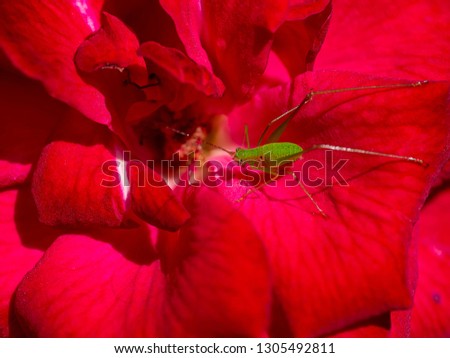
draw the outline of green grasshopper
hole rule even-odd
[[[371,86],[356,87],[316,91],[309,92],[299,104],[269,122],[260,137],[256,147],[250,147],[250,144],[247,125],[245,128],[245,140],[248,148],[236,148],[234,152],[208,142],[204,143],[227,152],[239,165],[248,164],[251,169],[272,175],[269,181],[275,181],[280,177],[279,170],[282,166],[292,164],[301,158],[303,154],[315,150],[325,149],[367,155],[391,158],[411,162],[425,167],[429,165],[420,159],[412,157],[366,150],[325,144],[317,144],[305,149],[294,143],[278,141],[289,123],[303,106],[312,100],[315,96],[320,95],[352,91],[357,91],[373,89],[387,89],[422,86],[428,83],[428,81],[419,81],[414,83]],[[304,192],[314,205],[321,215],[326,217],[326,215],[298,177],[295,178]],[[262,144],[263,139],[272,125],[284,118],[284,120],[271,134],[267,139],[266,144]],[[263,183],[249,190],[236,201],[241,201],[251,193],[268,183]],[[268,167],[266,164],[269,159],[272,166]]]

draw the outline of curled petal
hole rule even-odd
[[[75,63],[80,74],[83,78],[101,91],[105,97],[105,102],[112,117],[112,122],[108,125],[123,141],[126,137],[124,125],[124,119],[132,106],[143,101],[146,97],[137,87],[148,84],[148,77],[144,59],[136,54],[140,44],[134,34],[117,18],[107,13],[103,13],[102,20],[102,27],[83,42],[78,49],[74,59]]]
[[[157,75],[160,80],[160,86],[162,94],[162,101],[168,103],[167,106],[173,110],[180,110],[198,99],[200,94],[217,97],[223,94],[224,88],[222,82],[204,67],[196,63],[178,50],[164,47],[157,43],[153,42],[145,42],[140,49],[140,53],[146,58],[149,72]]]
[[[78,225],[99,224],[111,226],[119,226],[123,219],[125,210],[124,194],[120,185],[120,177],[114,172],[108,173],[108,162],[116,164],[114,142],[107,128],[98,124],[91,123],[82,116],[73,112],[60,125],[51,142],[46,145],[39,159],[33,178],[33,192],[41,221],[49,225]],[[109,186],[104,173],[105,162],[107,174],[111,174],[113,185]]]
[[[156,185],[152,182],[144,182],[141,187],[139,177],[134,176],[128,177],[126,168],[128,160],[120,143],[106,127],[89,121],[73,112],[71,117],[65,118],[49,144],[44,149],[39,159],[33,178],[33,193],[37,206],[40,220],[48,225],[121,226],[127,218],[131,207],[152,224],[174,230],[186,220],[186,214],[183,208],[174,200],[172,192],[162,180]],[[132,195],[129,200],[130,186]],[[143,174],[149,176],[146,170]]]
[[[102,27],[96,32],[87,38],[78,49],[74,59],[78,69],[84,72],[93,72],[100,68],[114,65],[121,69],[130,66],[142,67],[145,71],[145,63],[142,57],[137,55],[137,50],[139,47],[139,42],[134,33],[129,30],[119,19],[107,13],[103,13],[102,18]]]
[[[327,33],[329,22],[331,15],[331,2],[322,0],[320,1],[306,2],[306,5],[302,0],[299,5],[290,4],[290,9],[288,17],[289,21],[285,21],[282,26],[278,29],[275,35],[272,51],[278,56],[283,63],[291,78],[295,78],[296,76],[313,68],[314,62],[318,54]]]

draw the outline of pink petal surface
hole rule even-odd
[[[349,70],[399,78],[440,80],[450,78],[450,69],[448,55],[450,48],[448,25],[450,11],[447,0],[439,0],[430,2],[401,0],[395,2],[384,0],[369,3],[361,1],[337,0],[333,2],[333,14],[328,34],[323,47],[316,61],[316,69]]]
[[[48,337],[57,336],[117,337],[138,336],[254,336],[263,335],[267,324],[267,310],[269,306],[269,282],[266,257],[256,233],[240,214],[217,195],[197,191],[184,199],[193,219],[177,234],[161,235],[158,239],[158,249],[162,258],[158,261],[145,228],[94,232],[90,236],[74,235],[63,236],[54,243],[34,270],[26,276],[17,293],[14,308],[17,324],[13,333],[20,335]]]
[[[315,199],[329,217],[323,219],[299,187],[289,188],[279,185],[275,188],[266,186],[259,195],[251,195],[241,203],[241,209],[254,224],[270,252],[278,302],[277,314],[284,318],[273,326],[273,335],[314,336],[328,334],[395,310],[409,308],[412,303],[412,290],[415,284],[410,268],[410,232],[433,179],[432,175],[447,157],[449,122],[446,112],[448,91],[448,83],[433,83],[423,87],[382,91],[350,92],[314,98],[291,123],[281,140],[298,143],[306,148],[313,144],[323,143],[418,157],[430,164],[428,169],[416,164],[354,154],[333,153],[335,163],[340,158],[349,160],[341,173],[350,186],[310,187]],[[343,73],[315,73],[299,79],[293,88],[276,88],[257,97],[246,106],[232,114],[230,119],[236,138],[242,138],[243,129],[238,127],[248,119],[254,119],[250,124],[250,133],[261,133],[265,123],[300,102],[309,88],[320,89],[351,87],[358,85],[387,83],[387,81]],[[305,159],[315,159],[324,164],[324,151],[305,154]],[[239,198],[247,189],[235,190],[231,197]],[[323,170],[314,175],[324,178]]]
[[[2,117],[0,123],[0,188],[24,182],[28,177],[32,166],[37,160],[42,149],[66,108],[62,105],[49,97],[40,85],[17,74],[0,71],[0,106],[2,110]]]
[[[450,247],[448,231],[448,221],[450,217],[450,190],[444,185],[440,191],[430,198],[423,210],[415,232],[418,237],[419,243],[418,261],[419,269],[419,276],[412,314],[412,321],[411,336],[416,337],[450,337],[450,286],[448,278],[450,274]]]
[[[41,224],[37,220],[36,209],[29,188],[25,187],[19,190],[13,190],[0,192],[0,249],[2,260],[0,279],[0,337],[6,337],[9,333],[9,313],[12,296],[17,286],[27,272],[32,269],[37,262],[42,257],[43,252],[58,235],[58,231]]]
[[[42,82],[50,95],[72,106],[94,121],[107,124],[110,120],[110,116],[105,107],[103,96],[94,88],[84,83],[78,75],[72,60],[76,50],[86,36],[99,27],[99,14],[103,1],[98,0],[90,1],[63,1],[52,3],[47,2],[18,0],[18,1],[3,1],[0,5],[0,45],[12,63],[26,75]]]

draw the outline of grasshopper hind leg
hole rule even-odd
[[[308,198],[309,198],[316,208],[320,215],[326,218],[328,217],[315,200],[312,195],[306,188],[299,177],[294,173],[292,173],[292,174],[294,178]],[[253,188],[248,189],[245,194],[242,195],[242,196],[235,200],[236,203],[241,202],[247,197],[251,194],[257,192],[257,190],[263,187],[263,186],[268,183],[263,183]],[[275,177],[270,180],[271,181],[276,181],[280,176],[281,175],[276,175]]]
[[[327,218],[328,217],[315,200],[311,194],[306,188],[299,177],[294,173],[293,172],[293,176],[295,180],[296,180],[303,191],[306,195],[311,201],[314,205],[320,214],[325,218]]]

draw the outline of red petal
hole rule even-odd
[[[97,88],[104,94],[107,107],[111,114],[113,120],[109,127],[124,141],[127,137],[125,125],[125,119],[131,106],[137,102],[142,103],[145,99],[145,94],[135,87],[148,84],[148,76],[144,59],[136,54],[140,45],[134,33],[129,30],[119,19],[105,12],[102,17],[102,27],[83,42],[78,49],[74,59],[77,68],[85,80]],[[148,115],[151,111],[142,115]]]
[[[450,337],[450,286],[448,278],[450,274],[450,245],[448,231],[448,222],[450,218],[450,190],[443,186],[440,191],[430,200],[424,208],[417,224],[417,233],[419,240],[419,279],[414,301],[414,305],[412,317],[412,327],[411,334],[415,337]]]
[[[105,5],[104,10],[120,18],[126,25],[132,29],[139,39],[141,43],[148,41],[153,41],[168,47],[175,48],[182,51],[184,50],[183,43],[181,42],[174,24],[171,18],[164,10],[159,1],[135,0],[130,0],[126,2],[122,0],[109,0]],[[185,0],[182,4],[187,13],[187,3]]]
[[[160,87],[162,94],[162,101],[172,110],[176,111],[184,108],[199,98],[200,94],[217,97],[223,94],[224,88],[223,83],[207,69],[193,61],[178,50],[164,47],[157,43],[153,42],[147,42],[141,45],[140,51],[147,61],[149,73],[156,73],[160,80]]]
[[[81,235],[62,236],[47,250],[43,258],[38,264],[26,277],[17,291],[13,310],[16,324],[12,329],[12,335],[19,336],[62,337],[121,337],[146,335],[145,327],[153,324],[156,311],[161,298],[157,290],[161,284],[162,275],[158,275],[158,267],[154,263],[154,253],[145,231],[141,229],[116,229],[96,232],[92,234],[96,239]]]
[[[422,79],[448,79],[450,74],[450,68],[448,64],[448,54],[450,50],[450,43],[444,34],[448,32],[448,2],[444,0],[439,0],[431,2],[422,2],[403,0],[394,2],[387,0],[365,3],[356,3],[350,0],[341,0],[333,2],[333,14],[328,34],[323,47],[317,59],[315,68],[339,70],[349,70],[399,78]]]
[[[212,67],[207,54],[202,44],[200,36],[203,24],[202,3],[197,1],[185,1],[161,0],[160,2],[165,11],[170,15],[174,22],[177,30],[178,35],[183,43],[187,53],[187,55],[197,63],[212,72]]]
[[[159,228],[171,231],[176,231],[184,224],[189,217],[189,215],[173,194],[171,189],[167,186],[165,181],[155,172],[150,169],[143,163],[139,161],[132,161],[128,164],[129,168],[129,175],[131,186],[130,191],[133,211],[150,224],[158,226]]]
[[[304,71],[307,65],[311,65],[321,44],[325,29],[324,23],[327,19],[330,11],[327,7],[328,0],[287,2],[259,1],[242,2],[233,0],[205,2],[200,6],[198,2],[192,1],[184,2],[182,7],[177,1],[165,0],[161,4],[172,17],[189,56],[209,69],[211,63],[215,72],[225,83],[234,97],[247,96],[258,83],[266,68],[273,41],[273,50],[280,58],[292,76]]]
[[[184,299],[173,297],[170,302],[170,311],[177,313],[183,323],[181,327],[173,327],[174,335],[183,336],[206,336],[210,337],[237,336],[266,336],[269,317],[270,289],[271,284],[267,263],[267,258],[260,239],[253,228],[244,217],[217,194],[208,189],[194,189],[190,192],[184,194],[184,203],[193,217],[181,230],[179,235],[171,234],[159,235],[158,246],[161,256],[161,266],[167,277],[174,282],[173,289],[178,289]],[[192,311],[192,307],[198,308]]]
[[[231,0],[227,1],[212,1],[202,3],[203,26],[199,35],[201,42],[208,55],[216,74],[220,77],[235,96],[248,95],[252,90],[259,78],[265,70],[273,38],[274,33],[283,21],[287,10],[287,1],[245,1]],[[184,16],[180,16],[174,13],[173,17],[176,22],[183,20]],[[196,7],[192,4],[189,8]],[[193,52],[188,51],[189,55]]]
[[[29,274],[18,289],[14,307],[20,326],[14,333],[18,335],[37,336],[120,337],[161,336],[252,336],[264,334],[267,323],[267,309],[269,298],[269,282],[266,258],[257,235],[240,214],[234,210],[216,194],[204,191],[186,199],[193,219],[182,229],[180,234],[164,235],[159,238],[160,247],[172,243],[173,252],[164,251],[164,266],[168,259],[172,265],[163,272],[154,255],[148,235],[143,229],[127,230],[106,230],[92,235],[108,242],[81,236],[65,236],[57,240],[46,253],[39,265]]]
[[[77,109],[90,118],[101,123],[106,123],[111,119],[105,107],[103,97],[97,90],[83,82],[77,74],[73,61],[73,55],[83,39],[98,27],[99,12],[103,2],[99,0],[91,1],[65,1],[52,4],[35,1],[18,0],[11,2],[1,2],[0,7],[1,16],[0,21],[0,43],[6,54],[15,66],[28,76],[41,81],[52,96],[63,101]]]
[[[125,211],[124,194],[120,185],[120,179],[116,169],[109,169],[110,166],[116,167],[115,144],[111,134],[106,127],[89,121],[73,111],[60,125],[51,142],[44,148],[36,168],[33,179],[33,194],[37,204],[40,220],[49,225],[67,224],[72,225],[85,224],[99,224],[111,226],[117,226],[122,222]],[[102,185],[104,180],[113,182],[110,186]]]
[[[145,167],[139,165],[139,175],[131,171],[130,176],[123,174],[130,152],[123,152],[123,147],[106,127],[92,122],[76,113],[71,113],[71,117],[65,118],[52,139],[42,152],[33,177],[33,193],[37,204],[40,220],[49,225],[95,225],[120,226],[126,217],[130,207],[145,220],[163,229],[176,230],[187,220],[187,213],[175,199],[170,188],[160,178],[153,180],[155,174]],[[131,200],[127,199],[131,187]],[[143,183],[141,179],[148,180]]]
[[[35,264],[42,257],[42,251],[45,250],[57,235],[58,231],[41,224],[37,221],[36,210],[33,200],[28,188],[24,188],[19,191],[15,190],[0,192],[0,199],[0,249],[2,260],[0,279],[0,337],[8,336],[9,326],[8,322],[9,318],[10,302],[13,294],[17,286],[24,276]]]
[[[66,107],[51,99],[39,85],[18,75],[2,72],[0,78],[0,106],[2,110],[2,119],[0,123],[0,187],[2,187],[24,182],[30,173],[32,164],[37,160],[42,149]]]
[[[276,32],[273,45],[273,50],[281,60],[292,78],[308,70],[312,69],[315,60],[325,38],[328,28],[331,12],[331,3],[327,0],[321,0],[317,1],[300,1],[299,4],[290,4],[288,19]]]
[[[337,93],[315,97],[291,123],[281,140],[300,144],[307,148],[314,144],[330,144],[423,158],[431,166],[427,169],[419,165],[357,154],[334,152],[334,162],[344,158],[349,160],[341,172],[350,186],[310,187],[315,199],[330,218],[326,219],[316,214],[317,210],[299,187],[285,188],[282,183],[275,188],[266,186],[261,194],[249,196],[242,204],[242,209],[258,229],[268,248],[275,273],[276,290],[280,303],[277,311],[284,325],[274,327],[274,334],[308,336],[323,335],[388,312],[409,307],[414,280],[410,273],[408,252],[412,226],[431,183],[436,170],[448,156],[449,121],[446,112],[448,84],[432,83],[422,87]],[[231,115],[236,140],[241,140],[244,124],[250,118],[254,119],[250,133],[260,133],[267,122],[301,101],[310,87],[319,90],[367,85],[381,85],[393,82],[337,73],[331,74],[311,74],[307,83],[297,82],[294,88],[274,89],[256,98],[247,106]],[[305,158],[324,164],[324,152],[317,151],[305,154]],[[317,173],[323,180],[323,172]],[[235,199],[243,194],[235,193]]]
[[[119,19],[107,13],[103,13],[102,20],[102,27],[83,42],[77,51],[74,59],[78,69],[84,72],[92,72],[106,65],[114,65],[125,68],[133,65],[141,68],[145,71],[145,63],[142,57],[138,56],[136,52],[139,47],[139,42],[134,33],[129,30]]]

